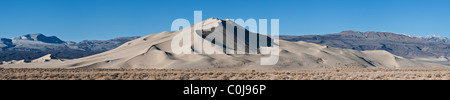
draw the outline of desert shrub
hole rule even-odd
[[[339,69],[339,71],[333,70],[312,70],[292,71],[246,70],[176,70],[172,69],[168,70],[162,69],[20,69],[16,68],[12,69],[8,68],[0,68],[0,80],[450,80],[450,68],[409,69]]]

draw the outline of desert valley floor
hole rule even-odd
[[[0,80],[450,80],[450,68],[406,69],[345,69],[323,70],[285,71],[275,71],[253,70],[182,70],[160,69],[34,69],[12,68],[0,68]]]
[[[183,28],[183,30],[172,32],[167,31],[138,38],[128,42],[114,49],[90,56],[69,60],[56,58],[51,54],[46,55],[34,60],[29,61],[23,60],[3,61],[0,65],[0,80],[450,80],[450,66],[445,64],[422,61],[396,55],[384,50],[368,50],[362,51],[358,50],[337,48],[303,41],[292,41],[280,40],[275,36],[253,33],[236,23],[228,19],[222,20],[215,18],[211,18],[190,27]],[[237,36],[235,31],[246,32],[245,34],[267,39],[266,43],[271,45],[260,45],[255,41],[251,41],[244,36]],[[211,45],[218,44],[209,48],[217,54],[205,54],[199,53],[208,49],[196,48],[196,45]],[[272,61],[263,60],[260,58],[268,58],[268,54],[259,53],[257,52],[270,51],[271,56],[278,57]],[[184,43],[180,42],[182,36],[188,36],[185,40],[200,39],[200,42]],[[433,55],[432,60],[449,62],[445,55],[437,58]],[[201,26],[214,32],[199,30],[195,30],[195,26]],[[217,40],[206,37],[210,35],[219,37],[223,40]],[[379,36],[372,32],[368,32],[366,36]],[[177,41],[182,44],[184,48],[176,47]],[[354,34],[364,34],[361,32],[350,32],[350,37]],[[237,26],[234,28],[226,28],[227,25]],[[178,50],[182,50],[188,53],[174,52]],[[268,65],[262,64],[267,62],[274,63]],[[237,44],[242,44],[241,48],[237,48]],[[392,38],[393,36],[386,36],[386,38]],[[235,52],[240,52],[244,54],[233,53]],[[431,48],[421,50],[430,50]],[[229,55],[228,52],[234,52]],[[420,48],[416,46],[415,49]],[[377,42],[376,45],[380,46]]]

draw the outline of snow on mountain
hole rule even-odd
[[[126,42],[139,38],[140,37],[124,37],[108,40],[85,40],[81,42],[64,41],[55,36],[46,36],[40,33],[35,34],[29,34],[10,39],[6,38],[0,38],[0,61],[20,60],[24,59],[29,60],[35,59],[43,56],[47,54],[52,54],[52,55],[62,59],[71,59],[78,58],[95,54],[113,49],[121,45]]]
[[[431,35],[423,37],[418,37],[421,38],[422,40],[434,42],[447,43],[449,42],[449,39],[445,37],[437,35]]]

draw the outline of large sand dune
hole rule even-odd
[[[91,56],[78,59],[63,61],[50,61],[45,62],[39,61],[28,63],[18,63],[1,65],[1,67],[10,68],[84,68],[131,69],[223,69],[244,70],[248,69],[265,70],[293,70],[316,69],[355,68],[417,68],[440,67],[447,67],[439,64],[421,62],[409,60],[389,53],[385,51],[358,51],[346,49],[332,48],[327,46],[304,42],[291,42],[280,40],[279,44],[271,44],[280,46],[279,62],[275,65],[266,66],[260,65],[260,58],[268,55],[256,54],[214,54],[210,55],[206,54],[176,54],[172,52],[171,45],[172,39],[178,34],[192,34],[194,38],[201,38],[205,41],[211,41],[204,37],[209,32],[203,32],[203,34],[197,34],[199,30],[195,30],[188,33],[183,33],[183,31],[171,32],[164,32],[150,35],[128,42],[117,48],[106,52]],[[238,30],[246,30],[235,23],[230,21],[222,20],[211,18],[203,22],[203,28],[219,29],[224,28],[222,31],[234,31],[233,29],[224,27],[224,23],[236,25]],[[211,43],[225,43],[229,39],[236,37],[237,41],[236,44],[242,43],[247,45],[251,43],[241,38],[226,33],[224,41],[215,41]],[[252,52],[258,52],[262,50],[260,46],[256,47],[248,46],[246,50],[236,49],[237,51]],[[235,50],[235,47],[224,45],[225,50]],[[194,51],[202,51],[195,48],[190,48]],[[248,34],[256,34],[251,32]],[[193,47],[193,42],[191,47]]]

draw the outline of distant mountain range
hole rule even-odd
[[[344,31],[336,34],[318,35],[292,36],[280,36],[280,38],[285,40],[292,41],[302,41],[326,45],[339,48],[358,50],[385,50],[393,54],[407,58],[419,60],[423,61],[438,62],[448,64],[449,59],[450,47],[449,39],[444,37],[435,35],[423,37],[411,36],[402,34],[398,34],[389,32],[380,32],[370,31],[366,32],[356,31]]]
[[[449,60],[450,56],[450,44],[448,38],[436,35],[426,36],[413,36],[388,32],[380,32],[370,31],[366,32],[356,31],[344,31],[336,34],[318,35],[290,36],[286,35],[279,36],[281,39],[289,41],[302,41],[326,45],[333,47],[340,48],[365,51],[363,50],[385,50],[393,54],[407,58],[423,61],[436,62],[447,64],[450,64]],[[0,38],[0,61],[23,60],[32,60],[43,56],[49,54],[59,59],[73,59],[92,55],[113,49],[129,41],[139,38],[138,36],[132,37],[124,37],[107,40],[85,40],[80,42],[64,41],[54,36],[46,36],[42,34],[30,34],[10,39],[6,38]]]
[[[422,40],[434,42],[448,43],[449,41],[449,39],[448,38],[437,35],[429,35],[431,36],[422,37],[418,37],[421,38]]]
[[[71,59],[83,57],[95,54],[116,48],[126,42],[139,38],[138,36],[132,37],[124,37],[107,40],[86,40],[79,42],[68,41],[64,41],[55,36],[46,36],[43,34],[37,33],[39,34],[29,34],[14,38],[10,39],[6,38],[0,38],[0,61],[23,60],[32,60],[43,56],[51,53],[55,57],[61,59]]]
[[[20,61],[4,62],[0,67],[7,68],[81,68],[94,69],[98,68],[105,69],[194,69],[217,70],[319,70],[328,69],[333,70],[363,68],[421,68],[446,67],[446,65],[409,60],[403,57],[397,56],[383,50],[378,50],[362,51],[338,48],[300,41],[298,42],[292,42],[275,39],[270,36],[254,33],[247,30],[238,24],[230,20],[223,20],[215,18],[211,18],[174,32],[163,32],[149,35],[131,41],[107,52],[73,60],[59,59],[50,54],[30,62]],[[362,45],[370,44],[370,40],[385,41],[389,40],[408,41],[423,41],[418,38],[411,38],[396,34],[372,32],[364,33],[347,32],[339,35],[348,36],[349,39],[361,39]],[[176,37],[182,36],[191,35],[189,39],[194,38],[199,39],[203,42],[193,42],[186,44],[179,48],[173,47],[172,41],[179,41]],[[250,40],[244,36],[254,36],[260,38],[266,38],[269,45],[258,45],[258,43]],[[214,48],[195,48],[195,45],[205,45],[214,46]],[[184,51],[201,54],[189,54],[181,53]],[[194,26],[203,26],[204,29],[195,29]],[[179,53],[171,49],[177,49],[183,51]],[[325,38],[328,39],[340,39],[339,37]],[[232,52],[244,54],[226,54]],[[243,31],[242,36],[236,34]],[[211,51],[217,54],[207,54]],[[261,54],[267,51],[271,54]],[[430,44],[435,42],[426,42]],[[209,37],[214,35],[214,38]],[[222,40],[215,40],[220,38]]]

